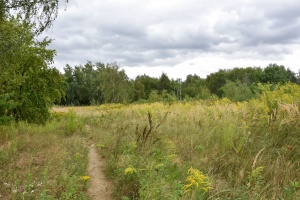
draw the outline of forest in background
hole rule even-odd
[[[235,102],[248,100],[257,97],[260,92],[259,85],[264,84],[272,84],[270,85],[283,84],[289,82],[299,84],[299,76],[294,72],[284,66],[275,64],[270,64],[264,68],[258,67],[236,68],[228,70],[221,69],[217,72],[209,74],[206,78],[202,78],[195,74],[187,75],[186,80],[176,79],[170,79],[166,73],[162,73],[159,78],[151,77],[145,74],[137,76],[135,79],[129,79],[124,70],[120,69],[116,62],[108,64],[87,62],[86,64],[73,67],[67,64],[64,70],[63,76],[68,85],[65,98],[61,101],[61,105],[73,105],[77,106],[84,105],[97,105],[105,103],[134,103],[165,102],[173,102],[183,100],[195,100],[215,98],[227,98]]]

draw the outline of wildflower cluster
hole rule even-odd
[[[126,174],[132,174],[136,172],[137,171],[133,168],[131,167],[127,167],[129,168],[126,168],[124,172],[126,176]]]
[[[208,190],[212,189],[211,185],[207,176],[206,177],[203,173],[196,169],[194,169],[191,167],[188,171],[188,175],[190,175],[186,178],[187,184],[183,186],[184,194],[190,192],[191,192],[195,189],[199,189],[204,191],[208,191]]]

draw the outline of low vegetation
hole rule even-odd
[[[54,107],[50,120],[43,126],[23,123],[1,126],[0,143],[0,194],[2,199],[89,199],[86,193],[89,180],[85,178],[87,174],[87,147],[91,144],[95,144],[99,153],[107,159],[106,175],[114,181],[114,199],[300,199],[299,149],[300,115],[299,109],[300,87],[292,83],[272,89],[268,85],[260,86],[262,91],[259,98],[237,103],[232,102],[228,99],[166,103],[136,104],[127,105],[117,104],[107,104],[91,107]]]
[[[87,159],[87,149],[84,138],[79,135],[69,135],[65,121],[71,116],[67,115],[63,119],[59,120],[55,119],[43,126],[33,125],[22,123],[8,127],[0,127],[0,190],[0,198],[5,199],[84,199],[87,183],[82,177],[86,175]]]

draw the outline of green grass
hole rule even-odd
[[[1,135],[3,136],[12,134],[12,136],[1,139],[0,161],[0,194],[2,199],[85,199],[85,194],[87,183],[81,180],[80,176],[86,175],[87,159],[87,149],[85,143],[84,137],[77,135],[69,136],[65,134],[64,120],[59,121],[53,120],[44,126],[31,125],[23,123],[9,127],[1,127]]]
[[[21,123],[17,125],[5,126],[0,127],[0,196],[5,199],[88,199],[87,192],[88,181],[84,181],[79,177],[87,175],[86,169],[88,161],[87,154],[89,144],[95,144],[101,156],[106,157],[107,165],[105,171],[107,176],[114,181],[114,199],[257,199],[300,199],[300,160],[300,137],[300,115],[298,102],[292,101],[284,94],[284,100],[280,101],[280,95],[276,95],[277,101],[275,108],[270,100],[274,98],[252,100],[242,103],[232,103],[226,99],[211,101],[199,101],[168,104],[160,103],[133,105],[102,105],[98,107],[69,107],[55,108],[50,121],[44,126],[40,126]]]
[[[293,104],[280,104],[275,113],[271,113],[264,103],[256,100],[249,102],[236,104],[223,100],[214,103],[204,102],[194,102],[169,105],[159,104],[123,106],[123,108],[109,109],[98,119],[100,123],[96,123],[104,137],[97,138],[108,147],[100,152],[108,158],[107,174],[115,181],[117,199],[132,199],[136,198],[145,199],[204,199],[208,198],[231,199],[297,199],[299,195],[299,187],[294,187],[292,183],[299,183],[299,139],[299,108]],[[185,194],[183,188],[187,183],[187,172],[190,167],[197,169],[208,177],[213,189],[205,191],[198,188]],[[149,132],[150,126],[147,111],[150,111],[153,129],[144,143],[140,139]],[[128,167],[135,169],[134,173],[129,175],[124,173]]]

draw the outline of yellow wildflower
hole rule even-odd
[[[105,148],[107,147],[103,144],[96,144],[95,146],[99,148]]]
[[[90,179],[90,176],[81,176],[80,179],[86,181]]]
[[[136,170],[134,168],[130,167],[129,167],[125,169],[124,173],[127,174],[132,174],[136,172]]]
[[[186,178],[187,184],[183,186],[184,193],[190,192],[191,191],[195,189],[199,189],[205,191],[207,191],[213,188],[209,185],[211,185],[207,176],[206,177],[203,173],[196,169],[194,169],[191,167],[188,171],[188,175],[190,175]]]

